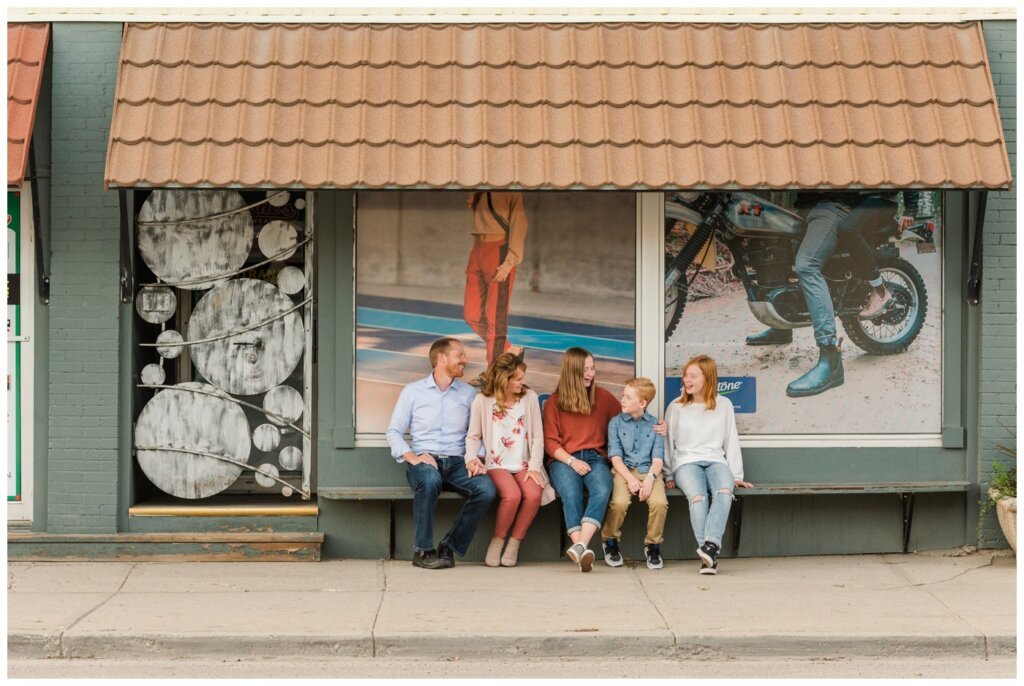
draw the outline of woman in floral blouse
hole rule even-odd
[[[516,565],[520,545],[542,503],[550,502],[554,497],[542,464],[544,454],[542,424],[537,394],[524,385],[526,366],[521,357],[509,352],[498,355],[487,372],[483,389],[473,402],[467,439],[466,463],[482,456],[490,477],[497,488],[499,501],[494,534],[486,552],[485,564],[492,567]]]

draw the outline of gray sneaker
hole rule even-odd
[[[621,567],[623,564],[623,559],[621,555],[617,539],[605,539],[602,544],[603,550],[604,560],[610,567]]]
[[[575,565],[579,566],[582,557],[587,548],[581,543],[577,543],[570,546],[566,551],[566,555]]]

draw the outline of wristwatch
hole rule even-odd
[[[571,466],[575,459],[573,455],[572,457],[571,454],[569,458],[565,463],[566,465],[571,467]]]

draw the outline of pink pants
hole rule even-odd
[[[495,538],[505,538],[511,528],[511,536],[519,540],[524,538],[540,507],[542,488],[531,479],[526,478],[528,472],[525,468],[514,474],[498,467],[487,471],[495,486],[498,494],[498,507],[494,534]]]

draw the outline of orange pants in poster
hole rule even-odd
[[[516,269],[512,269],[504,282],[494,284],[493,279],[506,254],[508,244],[504,241],[476,242],[470,254],[466,274],[466,284],[464,296],[464,319],[470,327],[486,344],[488,365],[497,356],[508,350],[511,346],[508,342],[508,314],[510,298],[515,279]]]

